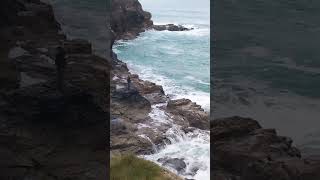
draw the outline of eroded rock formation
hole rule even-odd
[[[292,145],[292,140],[287,137],[278,136],[274,129],[264,129],[253,119],[237,117],[230,117],[232,118],[219,119],[212,121],[210,127],[211,132],[212,152],[211,157],[212,167],[212,174],[214,179],[219,180],[233,179],[238,180],[273,180],[277,179],[288,180],[315,180],[320,178],[320,159],[318,158],[301,157],[300,151]]]

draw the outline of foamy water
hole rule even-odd
[[[199,130],[201,129],[195,129],[194,131],[187,133],[184,132],[179,125],[174,124],[172,119],[161,109],[159,108],[165,104],[160,104],[156,105],[153,105],[151,113],[148,115],[151,117],[151,121],[149,125],[141,125],[140,128],[151,127],[156,131],[159,127],[170,124],[171,126],[165,133],[166,137],[170,142],[163,147],[159,149],[154,145],[155,151],[156,153],[149,155],[141,156],[146,159],[154,162],[160,165],[163,165],[158,160],[162,158],[177,158],[182,159],[186,163],[186,167],[184,171],[178,172],[173,168],[169,166],[164,166],[169,170],[181,176],[186,178],[190,178],[198,180],[205,180],[210,179],[210,135],[209,131]],[[146,136],[141,134],[141,137],[151,140]]]
[[[191,100],[202,106],[205,110],[209,111],[210,107],[210,77],[209,30],[208,26],[200,27],[195,27],[197,25],[194,25],[194,30],[181,32],[160,31],[153,31],[153,30],[142,33],[138,38],[130,41],[119,41],[115,44],[114,49],[120,59],[127,63],[131,72],[139,75],[141,79],[150,81],[163,86],[165,93],[169,95],[172,99],[186,98]]]
[[[131,73],[138,74],[141,79],[150,81],[162,86],[166,94],[172,99],[177,99],[186,98],[191,100],[202,106],[206,111],[210,111],[210,34],[209,17],[206,12],[182,10],[171,10],[151,11],[155,24],[179,24],[189,28],[194,28],[193,30],[180,32],[162,31],[158,31],[150,30],[143,33],[136,39],[128,41],[119,41],[114,45],[114,50],[120,60],[126,62]],[[171,117],[163,111],[160,107],[166,104],[153,105],[150,115],[151,121],[146,124],[138,124],[139,129],[150,128],[161,133],[161,127],[171,127],[165,132],[165,136],[171,141],[160,148],[154,145],[156,153],[144,156],[143,157],[160,165],[164,165],[158,160],[164,158],[175,158],[182,159],[186,164],[186,168],[182,171],[178,172],[172,167],[165,165],[164,167],[177,174],[185,178],[200,180],[206,180],[210,179],[210,132],[197,129],[188,133],[184,132],[179,125],[175,124]],[[141,134],[140,136],[150,140],[145,134]]]

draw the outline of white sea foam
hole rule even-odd
[[[192,87],[185,87],[187,86],[182,87],[176,84],[173,80],[161,75],[154,73],[155,71],[150,67],[140,66],[129,63],[128,64],[129,68],[132,73],[137,74],[138,74],[141,79],[143,80],[147,80],[153,82],[162,86],[166,94],[170,96],[172,100],[173,99],[177,99],[186,98],[202,106],[206,111],[210,111],[210,93],[205,92],[196,90]]]
[[[158,107],[163,105],[154,105],[150,114],[149,115],[151,118],[152,124],[156,124],[158,126],[153,126],[154,128],[159,127],[162,125],[166,125],[170,124],[171,128],[166,132],[166,137],[171,142],[161,149],[155,149],[156,153],[149,155],[141,156],[146,159],[154,162],[160,165],[163,165],[157,161],[161,158],[177,158],[182,159],[186,164],[185,170],[179,173],[173,168],[169,166],[164,166],[169,170],[182,176],[186,178],[192,178],[198,180],[203,180],[210,179],[210,135],[208,131],[197,129],[192,132],[186,133],[182,130],[180,126],[174,124],[171,118],[165,114],[163,110]],[[144,135],[140,136],[150,140],[149,138]]]
[[[114,47],[120,59],[126,62],[131,73],[138,74],[141,79],[150,81],[162,86],[166,94],[172,99],[177,99],[186,98],[191,100],[202,106],[206,111],[210,111],[209,74],[209,38],[210,32],[209,25],[202,24],[181,23],[165,19],[169,21],[156,21],[155,24],[180,24],[188,28],[195,28],[192,30],[179,32],[150,30],[143,33],[136,39],[129,41],[118,41]],[[162,166],[163,164],[157,161],[161,158],[177,158],[182,159],[186,164],[186,169],[182,172],[178,172],[170,166],[164,166],[173,172],[187,178],[199,180],[205,180],[210,179],[210,140],[209,131],[203,131],[199,129],[186,134],[160,107],[166,104],[152,105],[152,110],[149,116],[151,120],[145,123],[137,125],[142,136],[140,136],[149,139],[143,135],[146,129],[150,129],[163,132],[163,127],[169,128],[166,132],[166,137],[170,142],[160,149],[156,149],[156,153],[142,157],[157,163]]]

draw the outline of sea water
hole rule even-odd
[[[180,32],[162,31],[148,30],[144,32],[136,39],[127,41],[120,40],[114,45],[114,50],[120,60],[126,62],[131,72],[139,75],[141,79],[150,81],[163,86],[165,93],[173,99],[187,98],[202,106],[208,112],[210,108],[210,16],[209,9],[205,8],[173,8],[160,6],[155,6],[156,2],[153,7],[143,6],[148,11],[152,13],[154,24],[171,24],[182,25],[189,28],[193,28],[193,30]],[[190,178],[198,180],[203,180],[210,179],[210,132],[198,129],[192,132],[186,133],[160,108],[161,104],[152,106],[152,111],[149,115],[152,120],[151,126],[155,129],[170,123],[172,127],[165,133],[170,142],[164,148],[156,149],[156,153],[142,157],[162,165],[158,160],[162,158],[175,158],[182,159],[186,163],[186,167],[184,171],[180,173],[170,166],[165,166],[170,170],[186,178]],[[147,125],[141,125],[142,128]]]
[[[180,8],[160,7],[153,1],[154,7],[144,8],[152,13],[154,24],[166,24],[170,23],[183,25],[194,30],[182,32],[156,31],[151,30],[143,33],[136,39],[128,41],[117,41],[113,49],[117,54],[119,59],[127,63],[130,71],[139,75],[141,79],[149,80],[163,86],[165,93],[169,95],[173,99],[184,98],[188,98],[202,106],[207,111],[209,111],[210,101],[210,78],[209,37],[210,33],[209,18],[209,6],[206,8]],[[179,158],[183,159],[187,166],[184,172],[179,174],[184,177],[199,180],[203,180],[210,179],[210,140],[209,131],[205,131],[197,129],[193,132],[185,133],[160,107],[161,105],[154,105],[150,114],[153,128],[166,124],[170,124],[171,128],[165,134],[170,142],[164,148],[156,149],[156,153],[142,157],[161,165],[158,161],[159,158]],[[87,39],[92,43],[94,52],[99,55],[103,56],[106,51],[106,35],[105,14],[106,1],[102,0],[70,0],[66,1],[62,0],[52,0],[53,5],[56,17],[62,25],[62,29],[69,39]],[[186,4],[187,1],[178,0],[174,3],[181,4]],[[170,170],[178,174],[172,167],[165,167]],[[189,0],[189,4],[194,4],[194,1]],[[200,0],[205,2],[209,3],[209,0]],[[148,139],[144,134],[139,135]],[[148,125],[141,125],[142,128]],[[142,0],[145,2],[149,0]]]
[[[138,74],[142,79],[151,81],[155,83],[163,86],[165,93],[169,95],[172,99],[187,98],[202,106],[204,109],[209,110],[210,104],[210,37],[209,12],[202,10],[185,10],[169,9],[150,9],[153,17],[154,24],[170,24],[168,23],[183,25],[194,30],[178,32],[149,30],[143,33],[136,39],[128,41],[118,41],[114,47],[114,50],[120,59],[127,63],[131,72]]]

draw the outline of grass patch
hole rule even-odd
[[[123,155],[121,156],[116,156],[111,158],[110,167],[110,176],[111,180],[169,180],[180,179],[174,175],[169,173],[162,168],[156,164],[150,161],[145,160],[137,157],[133,155]]]

